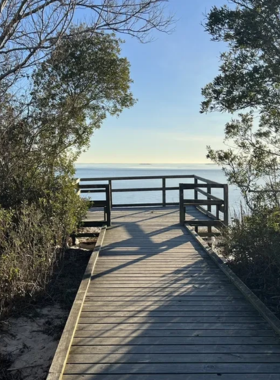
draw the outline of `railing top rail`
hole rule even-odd
[[[179,185],[182,189],[189,190],[195,189],[198,188],[208,188],[206,187],[211,186],[213,188],[223,188],[228,185],[224,184],[222,184],[214,182],[213,183],[205,184],[207,183],[201,184],[184,184],[179,184]]]
[[[160,176],[137,176],[117,177],[109,177],[89,178],[80,178],[81,183],[82,182],[91,181],[113,181],[132,180],[139,180],[148,179],[146,180],[153,179],[167,179],[186,178],[193,178],[196,176],[192,175],[164,175]]]
[[[203,182],[210,184],[220,184],[220,183],[210,180],[204,178],[196,175],[194,175],[194,178]]]
[[[108,189],[109,187],[109,185],[107,184],[96,184],[92,185],[94,184],[83,185],[79,184],[79,188],[82,189],[94,188],[101,189]]]

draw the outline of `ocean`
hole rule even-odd
[[[222,183],[227,183],[226,178],[223,172],[218,166],[211,164],[76,164],[76,178],[94,178],[146,176],[190,175],[194,174],[207,179]],[[162,196],[161,192],[133,192],[129,193],[113,193],[113,203],[157,203],[162,201]],[[162,180],[152,179],[154,180],[113,181],[113,188],[154,187],[162,187]],[[236,187],[231,185],[229,188],[229,195],[230,215],[239,212],[241,199],[240,191]],[[166,198],[167,202],[178,202],[178,191],[167,191]],[[187,182],[186,180],[178,179],[168,179],[165,186],[177,186],[181,183]],[[90,197],[96,200],[103,199],[103,194],[95,194]],[[215,188],[212,193],[217,196],[221,196],[221,190]],[[105,182],[100,180],[100,183]]]

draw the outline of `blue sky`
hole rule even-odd
[[[132,91],[138,101],[134,107],[123,111],[119,118],[107,117],[101,129],[96,131],[92,137],[90,149],[79,158],[78,163],[206,163],[206,146],[210,145],[215,148],[223,148],[224,123],[230,119],[229,115],[216,113],[204,115],[199,114],[200,104],[202,99],[201,88],[212,80],[218,71],[219,61],[219,54],[226,48],[221,44],[212,42],[209,35],[204,31],[202,24],[205,14],[214,5],[224,5],[227,0],[170,0],[167,6],[167,11],[174,13],[177,20],[174,32],[170,35],[153,32],[154,41],[147,44],[141,44],[135,39],[127,38],[122,50],[122,55],[126,56],[131,64],[131,76],[134,81]]]

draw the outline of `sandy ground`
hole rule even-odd
[[[84,237],[76,240],[76,246],[72,247],[68,250],[68,255],[67,264],[59,281],[55,280],[55,286],[54,290],[57,297],[52,297],[60,301],[50,305],[31,308],[29,313],[16,318],[11,317],[6,320],[0,322],[0,380],[45,380],[59,341],[62,331],[67,319],[69,312],[60,302],[62,300],[65,304],[70,297],[70,308],[72,303],[86,266],[89,255],[84,256],[81,261],[77,260],[78,255],[84,252],[89,252],[94,248],[96,241],[96,237]],[[100,233],[100,228],[81,228],[82,233]]]
[[[57,346],[61,331],[62,324],[64,324],[68,313],[57,305],[55,306],[49,306],[42,309],[36,309],[34,315],[25,317],[11,318],[6,321],[1,323],[0,342],[0,354],[8,358],[11,364],[7,370],[7,374],[11,374],[11,378],[39,380],[46,379],[47,373]]]

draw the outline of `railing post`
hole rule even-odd
[[[107,207],[106,205],[107,211],[107,226],[111,226],[111,189],[110,182],[106,188],[106,199]]]
[[[207,188],[207,193],[211,195],[211,185],[208,185]],[[211,205],[207,205],[207,211],[211,213],[212,212],[212,208]],[[211,202],[211,197],[207,196],[207,200],[210,200]]]
[[[108,180],[109,186],[109,190],[110,202],[110,206],[111,208],[113,203],[112,196],[112,180]]]
[[[163,207],[166,207],[166,178],[162,178],[162,203]]]
[[[184,186],[183,184],[179,184],[179,202],[180,220],[180,224],[183,225],[185,224],[185,214],[184,197]]]
[[[229,207],[228,190],[228,184],[224,185],[224,223],[227,227],[229,223]]]
[[[198,185],[198,180],[196,177],[194,180],[195,189],[194,190],[194,199],[197,200],[198,200],[198,191],[196,189]]]
[[[194,180],[195,189],[194,190],[194,200],[198,200],[198,191],[196,189],[198,186],[198,180],[196,177]],[[195,232],[198,233],[198,226],[195,226]]]
[[[216,212],[216,216],[217,220],[220,220],[220,207],[221,206],[217,205]]]
[[[207,188],[207,193],[211,195],[211,185],[208,185]],[[212,209],[211,205],[207,205],[207,211],[211,213],[212,213]],[[208,226],[208,234],[211,235],[212,231],[212,226]],[[211,197],[207,196],[207,200],[211,201]]]

